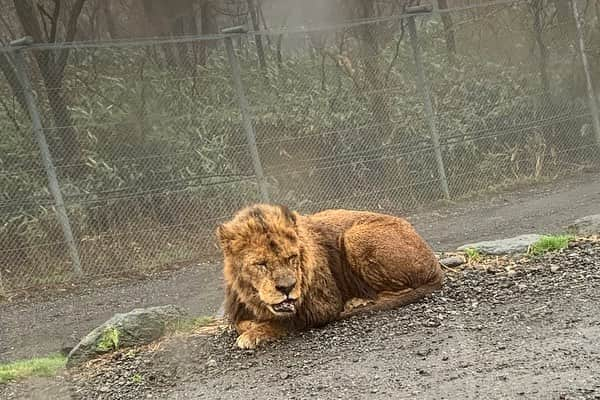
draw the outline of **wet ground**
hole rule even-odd
[[[444,289],[425,301],[392,311],[363,315],[295,336],[254,351],[235,350],[233,333],[225,331],[215,336],[192,334],[174,337],[133,352],[122,352],[75,371],[69,379],[69,395],[77,399],[131,399],[150,398],[173,399],[201,398],[206,399],[272,398],[307,399],[378,399],[401,398],[437,399],[600,399],[600,242],[579,242],[559,253],[545,255],[537,259],[504,260],[490,259],[471,268],[449,273]]]

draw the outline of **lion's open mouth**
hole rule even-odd
[[[295,300],[293,299],[287,299],[277,304],[272,305],[272,309],[276,312],[287,313],[291,313],[295,312],[296,307],[295,304]]]

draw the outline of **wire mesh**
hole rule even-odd
[[[530,2],[509,1],[465,7],[440,14],[416,16],[417,38],[408,35],[406,18],[377,18],[315,29],[263,32],[264,59],[257,50],[254,32],[232,38],[241,69],[241,83],[249,103],[248,113],[271,199],[304,212],[335,207],[404,213],[445,198],[434,136],[439,134],[439,148],[450,196],[455,200],[500,185],[548,180],[586,168],[597,168],[599,155],[591,115],[573,22],[537,13]],[[27,59],[25,75],[30,79],[77,248],[84,277],[145,273],[181,263],[218,256],[214,235],[215,226],[247,203],[262,201],[222,35],[205,38],[191,38],[130,43],[40,46],[21,49]],[[0,139],[0,277],[4,291],[67,282],[75,278],[62,227],[58,222],[56,200],[51,194],[20,87],[7,76],[0,83],[0,128],[5,133]],[[597,50],[588,36],[586,44],[594,78],[598,72]],[[417,40],[422,68],[415,61],[411,40]],[[9,58],[16,50],[4,51],[0,55]],[[426,102],[431,102],[433,115],[427,113]]]

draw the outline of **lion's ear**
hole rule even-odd
[[[287,220],[291,222],[292,225],[296,225],[297,221],[297,216],[299,215],[295,212],[290,210],[287,206],[283,205],[280,205],[280,210],[281,208],[282,213]]]
[[[217,227],[216,231],[216,235],[220,244],[222,249],[225,250],[228,246],[229,242],[233,239],[233,232],[224,224],[222,224]]]

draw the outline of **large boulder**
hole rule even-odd
[[[595,214],[578,219],[573,222],[568,228],[569,232],[579,235],[585,236],[596,235],[600,235],[600,214]]]
[[[186,319],[185,312],[173,305],[134,309],[127,313],[117,314],[93,330],[87,335],[70,351],[67,361],[67,367],[71,367],[92,359],[99,355],[118,349],[149,343],[163,336],[169,328]]]
[[[538,241],[543,236],[536,234],[527,234],[505,239],[487,241],[483,241],[464,245],[459,247],[457,251],[464,251],[468,249],[476,249],[480,254],[497,255],[503,255],[527,252],[529,246]]]

